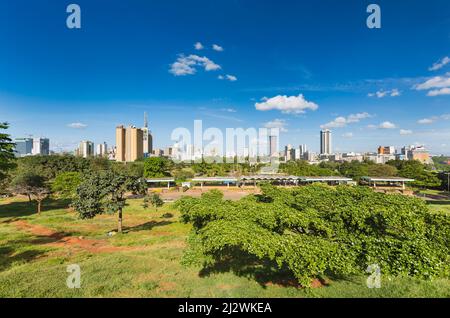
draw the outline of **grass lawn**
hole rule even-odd
[[[420,197],[425,196],[424,198],[427,202],[432,212],[441,213],[445,213],[450,214],[450,195],[447,191],[433,190],[428,189],[426,190],[420,190]]]
[[[427,281],[408,278],[382,279],[382,289],[370,289],[366,287],[366,277],[364,273],[359,276],[330,281],[328,286],[311,289],[304,289],[263,281],[252,275],[246,277],[227,271],[205,274],[197,267],[183,267],[180,263],[190,226],[179,222],[179,213],[168,204],[157,212],[152,209],[144,210],[141,206],[142,200],[128,200],[129,204],[124,212],[125,234],[108,237],[107,233],[116,228],[116,215],[104,215],[91,220],[80,220],[74,212],[66,208],[68,202],[48,200],[40,217],[34,213],[34,207],[24,200],[6,199],[0,201],[0,297],[450,297],[450,281],[446,279]],[[80,264],[82,281],[80,289],[69,289],[66,285],[66,267],[71,264]]]

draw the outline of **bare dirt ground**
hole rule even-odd
[[[85,250],[91,253],[109,253],[113,252],[134,249],[127,247],[118,247],[110,245],[106,240],[101,240],[85,239],[81,237],[70,236],[63,232],[56,232],[43,226],[31,224],[23,220],[20,220],[10,223],[20,230],[23,230],[39,237],[32,243],[41,244],[53,247],[64,248],[72,248]]]

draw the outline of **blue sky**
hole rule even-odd
[[[334,149],[341,151],[374,151],[378,145],[424,144],[435,154],[450,154],[450,8],[450,2],[446,0],[412,1],[349,0],[345,1],[244,0],[202,1],[87,0],[59,1],[0,0],[0,120],[10,122],[12,137],[23,137],[29,135],[50,137],[53,149],[73,149],[80,140],[114,143],[114,127],[119,124],[142,125],[144,111],[148,112],[156,146],[163,147],[169,144],[171,131],[178,127],[192,128],[194,119],[203,119],[203,127],[234,128],[282,126],[281,144],[305,144],[318,151],[321,126],[333,129]],[[82,28],[78,30],[66,28],[66,6],[71,3],[79,4],[82,11]],[[368,29],[366,8],[369,3],[379,3],[382,14],[382,29]]]

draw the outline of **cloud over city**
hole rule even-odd
[[[255,103],[255,108],[260,111],[278,110],[283,113],[290,114],[304,114],[307,110],[316,111],[319,107],[316,103],[308,101],[304,98],[303,94],[299,94],[298,96],[293,96],[279,95],[271,98],[263,97],[261,103]]]
[[[202,57],[197,55],[192,54],[188,56],[181,54],[177,59],[171,66],[169,72],[176,76],[180,76],[193,75],[197,72],[197,68],[202,68],[206,71],[215,71],[221,69],[221,66],[217,64],[205,56]]]
[[[337,128],[341,128],[347,126],[348,124],[357,123],[364,119],[366,119],[372,117],[369,113],[365,112],[362,113],[352,114],[346,117],[341,116],[337,117],[332,121],[323,125],[319,126],[323,129]]]

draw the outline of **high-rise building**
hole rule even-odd
[[[108,153],[107,145],[106,142],[104,142],[102,143],[97,145],[97,148],[96,155],[100,157],[107,157]]]
[[[49,139],[45,138],[35,138],[33,139],[33,143],[32,154],[35,155],[48,155],[50,154]]]
[[[149,156],[153,151],[153,138],[151,132],[148,127],[148,119],[146,111],[144,114],[144,127],[142,128],[143,134],[143,150],[144,156]]]
[[[269,156],[272,157],[277,157],[279,156],[278,147],[278,140],[277,136],[273,136],[273,135],[268,137],[269,141],[268,143],[269,145]]]
[[[332,143],[331,139],[332,135],[331,131],[327,129],[320,131],[320,154],[324,154],[327,155],[332,153]]]
[[[132,126],[125,128],[122,126],[117,126],[116,129],[116,161],[125,162],[131,162],[135,161],[144,157],[143,148],[143,130]]]
[[[15,155],[16,157],[20,157],[27,156],[32,154],[33,144],[33,139],[31,138],[16,138],[14,142],[15,142]]]
[[[291,154],[292,146],[293,145],[289,144],[285,147],[284,153],[285,161],[290,161],[291,159]]]
[[[94,143],[90,141],[81,141],[78,150],[78,155],[84,158],[86,158],[94,156]]]
[[[417,160],[425,164],[428,164],[432,162],[431,158],[429,153],[424,146],[407,146],[403,148],[402,149],[402,154],[405,155],[407,160]]]
[[[303,156],[307,150],[307,148],[306,144],[301,145],[299,146],[300,156],[303,157]]]
[[[378,149],[378,154],[383,155],[391,155],[395,154],[395,147],[393,146],[379,146]]]

